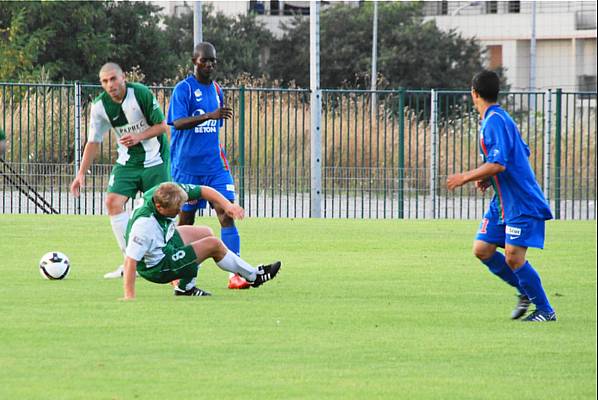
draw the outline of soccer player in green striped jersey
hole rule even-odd
[[[206,186],[166,182],[144,193],[143,204],[136,208],[127,227],[126,238],[127,242],[123,284],[124,288],[124,300],[135,299],[135,272],[145,279],[155,283],[166,283],[177,281],[174,290],[174,296],[210,296],[210,293],[196,287],[196,278],[200,263],[206,259],[212,258],[218,266],[225,271],[238,274],[248,281],[252,287],[258,287],[276,277],[281,265],[280,261],[267,265],[253,267],[227,248],[223,242],[215,236],[208,226],[177,226],[176,218],[183,204],[189,200],[204,199],[222,208],[228,217],[235,219],[244,218],[244,209],[231,202],[216,190]]]
[[[105,203],[110,219],[114,235],[121,250],[124,254],[126,245],[124,236],[129,218],[129,213],[123,209],[126,202],[140,191],[144,192],[161,183],[169,180],[168,160],[169,156],[168,140],[166,134],[168,130],[163,113],[155,97],[146,86],[136,83],[128,83],[120,66],[114,63],[106,63],[99,71],[100,82],[104,91],[93,102],[91,108],[88,138],[83,154],[80,167],[70,189],[74,196],[80,196],[80,190],[85,184],[85,175],[99,152],[104,135],[112,129],[117,139],[118,157],[110,175]],[[104,278],[121,278],[124,268],[120,266],[116,271],[107,273]]]

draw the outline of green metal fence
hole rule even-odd
[[[482,215],[491,196],[478,194],[471,185],[448,193],[445,184],[447,174],[476,167],[480,161],[478,146],[478,115],[473,109],[468,91],[418,90],[368,91],[327,89],[322,91],[322,216],[329,218],[442,218],[479,219]],[[110,135],[104,140],[99,158],[93,166],[83,195],[76,200],[67,191],[78,167],[86,139],[90,102],[102,89],[97,85],[0,83],[0,126],[7,132],[7,149],[0,164],[2,196],[0,207],[1,213],[35,213],[104,214],[104,193],[109,173],[116,156],[114,138]],[[311,208],[310,183],[310,94],[308,90],[241,88],[225,89],[226,103],[234,108],[234,118],[225,122],[222,137],[238,190],[239,201],[250,216],[283,217],[309,217]],[[557,219],[595,219],[596,185],[596,93],[550,91],[509,93],[501,97],[501,103],[513,116],[532,151],[530,161]],[[163,109],[167,110],[172,87],[152,87]]]

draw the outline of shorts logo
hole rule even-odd
[[[226,190],[230,192],[235,192],[235,188],[234,184],[227,184],[226,186]]]
[[[506,226],[506,234],[509,235],[509,239],[513,240],[521,236],[521,228],[512,227],[510,226]]]
[[[141,246],[143,245],[143,243],[142,239],[136,236],[135,235],[132,239],[133,242]]]

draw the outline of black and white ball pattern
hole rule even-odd
[[[70,270],[70,262],[68,258],[64,253],[54,251],[56,252],[49,252],[43,255],[40,261],[39,266],[40,273],[43,278],[51,280],[60,280],[65,278],[68,274]]]

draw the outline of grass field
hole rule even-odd
[[[244,258],[253,263],[283,259],[280,277],[258,289],[232,291],[225,289],[227,275],[210,261],[201,266],[198,286],[214,293],[212,298],[174,298],[170,287],[138,280],[136,301],[120,302],[122,282],[101,278],[120,262],[107,217],[0,215],[0,270],[4,283],[0,288],[0,399],[451,399],[591,399],[596,398],[596,222],[549,221],[545,251],[530,249],[528,258],[539,271],[560,321],[553,324],[526,324],[508,319],[516,299],[512,290],[495,278],[471,254],[471,241],[478,223],[474,221],[393,221],[248,219],[239,223]],[[65,281],[43,281],[37,270],[38,257],[50,250],[62,251],[71,258],[72,272]],[[200,220],[218,230],[216,218]]]

